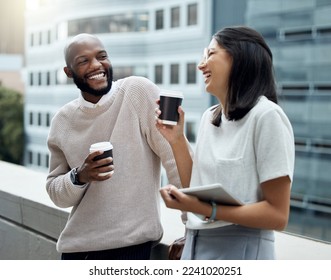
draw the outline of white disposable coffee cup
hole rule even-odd
[[[170,90],[166,90],[162,89],[160,93],[160,102],[159,106],[161,111],[159,118],[162,122],[163,123],[169,125],[176,125],[179,119],[178,108],[181,104],[183,99],[183,93],[179,91]]]
[[[103,153],[102,154],[97,156],[93,159],[94,161],[109,157],[113,157],[113,152],[112,154],[113,146],[110,142],[97,142],[99,143],[95,143],[90,146],[89,152],[92,153],[96,151],[103,151]],[[112,170],[111,172],[101,173],[98,175],[104,176],[113,172]],[[105,166],[113,164],[113,160],[111,163],[102,166]]]

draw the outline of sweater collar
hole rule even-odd
[[[79,102],[82,107],[91,108],[96,108],[101,106],[107,102],[111,98],[112,94],[114,91],[116,86],[116,82],[112,82],[112,86],[110,91],[106,94],[102,96],[100,100],[96,104],[86,101],[80,93],[79,98]]]

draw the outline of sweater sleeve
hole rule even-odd
[[[159,98],[159,94],[160,90],[154,83],[145,78],[137,77],[133,77],[138,80],[135,84],[137,87],[132,101],[139,115],[141,127],[144,132],[147,141],[150,147],[153,151],[160,159],[163,166],[166,172],[169,183],[174,185],[178,187],[181,187],[180,179],[175,160],[169,143],[165,139],[159,132],[156,127],[155,114],[155,109],[157,106],[156,102]]]
[[[61,115],[57,114],[54,119],[51,126],[50,131],[48,138],[47,143],[50,153],[50,162],[49,173],[47,177],[46,184],[46,189],[51,199],[56,206],[63,208],[71,207],[77,205],[80,201],[86,191],[86,187],[80,188],[73,185],[70,178],[70,172],[71,170],[64,154],[60,147],[60,141],[59,137],[62,135],[66,135],[66,132],[62,124],[66,122],[61,121]]]

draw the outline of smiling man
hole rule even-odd
[[[65,49],[65,58],[67,66],[63,68],[68,78],[73,78],[74,82],[81,91],[84,98],[88,101],[95,103],[104,95],[108,93],[112,86],[113,72],[106,50],[104,50],[102,43],[94,36],[87,34],[79,34],[69,43]],[[96,62],[95,68],[89,68],[92,63],[92,65]]]
[[[152,247],[161,239],[163,232],[159,216],[159,196],[161,163],[165,168],[169,181],[178,186],[180,182],[174,159],[169,145],[155,127],[155,102],[159,97],[159,88],[147,79],[142,77],[129,77],[113,82],[112,66],[102,42],[95,36],[88,34],[78,34],[65,47],[65,72],[68,77],[73,79],[81,94],[78,98],[63,106],[52,120],[48,141],[48,147],[50,151],[50,168],[46,184],[47,192],[55,205],[65,208],[72,207],[68,221],[57,242],[57,250],[62,253],[62,259],[149,259]],[[89,148],[92,143],[110,141],[113,146],[114,164],[108,165],[113,159],[109,157],[95,161],[92,159],[103,152],[97,151],[89,154]],[[105,176],[101,173],[109,173]]]

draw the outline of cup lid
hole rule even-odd
[[[171,90],[161,89],[160,94],[160,96],[166,96],[178,98],[182,98],[183,99],[184,97],[182,92],[181,91]]]
[[[90,146],[90,152],[92,152],[100,150],[104,151],[109,150],[113,148],[112,144],[109,142],[97,142],[99,143],[95,143]]]

